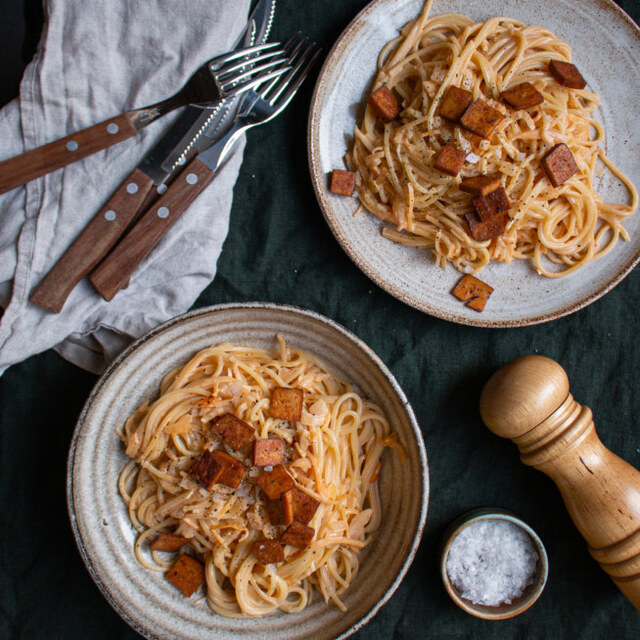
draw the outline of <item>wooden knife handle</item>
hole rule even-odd
[[[80,234],[30,296],[31,302],[45,309],[56,313],[60,312],[68,296],[78,282],[90,272],[117,242],[143,203],[153,184],[152,179],[136,168],[117,190],[111,198]]]
[[[11,190],[26,183],[124,140],[136,135],[137,130],[132,118],[133,112],[128,112],[113,118],[109,119],[61,139],[31,150],[21,155],[0,162],[0,194]]]
[[[104,299],[111,300],[121,288],[127,284],[131,275],[143,260],[153,249],[165,233],[210,182],[214,175],[214,171],[196,157],[185,167],[181,173],[169,187],[167,192],[148,210],[118,244],[115,248],[90,275],[91,282]]]

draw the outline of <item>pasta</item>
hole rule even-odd
[[[570,89],[556,82],[547,68],[551,60],[571,61],[571,48],[542,26],[528,26],[512,18],[496,17],[480,23],[458,14],[429,15],[432,0],[427,1],[421,15],[403,28],[400,36],[387,44],[380,54],[374,88],[388,86],[404,105],[400,117],[385,123],[369,104],[346,161],[349,168],[359,174],[357,189],[361,205],[386,223],[382,235],[401,244],[432,249],[437,265],[451,264],[461,272],[478,272],[493,260],[508,263],[515,259],[533,259],[537,273],[554,279],[574,272],[589,261],[610,251],[619,238],[630,239],[623,223],[637,208],[638,194],[632,183],[607,157],[601,147],[606,133],[594,116],[600,102],[596,93],[583,89]],[[480,242],[471,235],[464,216],[473,210],[471,198],[457,188],[462,178],[481,174],[499,176],[512,204],[504,233]],[[467,89],[505,116],[488,140],[472,135],[463,127],[439,116],[438,106],[449,86]],[[564,184],[554,187],[540,164],[545,154],[557,143],[566,143],[574,156],[579,172]],[[531,83],[542,95],[545,102],[529,110],[512,110],[499,98],[502,91],[524,82]],[[609,169],[628,191],[629,204],[604,202],[595,189],[599,172]],[[447,144],[465,152],[466,161],[458,177],[448,177],[434,168],[434,157]]]
[[[159,533],[183,536],[204,566],[207,603],[217,614],[236,617],[265,615],[278,609],[291,613],[302,610],[311,600],[315,589],[344,611],[341,595],[359,571],[358,555],[380,523],[381,507],[377,481],[385,446],[401,449],[382,411],[308,353],[288,348],[278,335],[279,347],[272,351],[224,343],[198,352],[186,365],[163,376],[158,399],[145,403],[129,417],[119,435],[131,460],[120,472],[119,491],[127,504],[131,521],[138,533],[134,553],[145,568],[167,572],[174,558],[149,549],[149,542]],[[265,496],[255,481],[270,468],[260,469],[250,463],[242,449],[235,451],[212,435],[210,425],[222,414],[231,413],[255,428],[255,438],[284,439],[288,471],[297,488],[320,503],[309,524],[315,532],[308,548],[285,547],[285,561],[274,564],[259,565],[252,551],[252,543],[260,538],[275,539],[283,527],[270,523]],[[242,482],[236,490],[218,483],[207,491],[192,476],[194,460],[205,450],[220,449],[240,460],[245,468]],[[274,388],[303,389],[304,399],[300,421],[274,419]]]

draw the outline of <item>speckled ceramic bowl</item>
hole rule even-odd
[[[192,312],[168,322],[143,337],[118,358],[95,386],[82,412],[73,437],[68,462],[67,495],[71,523],[82,558],[96,584],[119,615],[144,637],[178,640],[220,640],[232,638],[315,639],[346,637],[366,623],[392,595],[410,566],[419,544],[426,517],[429,488],[427,458],[420,430],[407,399],[391,373],[371,349],[346,329],[319,314],[293,307],[259,303],[216,306]],[[338,374],[353,382],[384,410],[408,455],[403,463],[398,455],[387,455],[380,479],[384,515],[381,527],[361,555],[361,570],[344,596],[347,613],[325,603],[317,593],[306,610],[297,614],[281,613],[258,619],[224,618],[210,611],[203,597],[184,598],[161,574],[143,569],[134,557],[133,547],[135,535],[117,488],[118,474],[127,460],[115,431],[143,399],[155,396],[163,373],[186,362],[197,350],[225,341],[262,347],[275,347],[275,333],[280,333],[288,344],[307,351],[318,357]]]
[[[383,45],[397,36],[400,28],[420,14],[424,0],[377,0],[367,5],[343,32],[326,59],[315,87],[308,124],[308,157],[313,184],[322,212],[335,237],[355,264],[380,287],[411,306],[435,316],[458,323],[487,327],[514,327],[544,322],[575,312],[607,293],[631,271],[640,259],[640,213],[624,222],[631,235],[631,242],[619,242],[612,251],[571,275],[556,280],[538,276],[530,261],[516,260],[510,264],[492,263],[478,276],[495,289],[482,314],[470,309],[449,293],[462,275],[450,265],[444,269],[436,265],[428,249],[403,246],[381,236],[381,221],[366,212],[354,217],[358,201],[329,191],[329,179],[332,169],[345,169],[344,155],[352,145],[355,124],[361,122],[365,101],[376,73],[376,62]],[[640,29],[612,0],[433,0],[432,14],[461,13],[481,21],[497,15],[513,17],[529,24],[541,24],[572,46],[573,57],[592,89],[600,95],[602,104],[597,117],[604,123],[606,134],[605,150],[612,161],[640,187],[640,154],[633,152],[632,143],[640,134],[640,120],[636,117],[640,96]],[[628,196],[616,178],[606,172],[597,187],[604,200],[624,203]]]
[[[489,620],[503,620],[519,615],[531,607],[540,596],[546,584],[548,573],[548,560],[546,551],[541,540],[531,527],[508,511],[496,509],[477,509],[463,515],[454,522],[445,534],[442,545],[440,567],[441,575],[445,588],[452,599],[462,610],[476,617]],[[478,522],[495,519],[504,520],[518,526],[529,536],[538,555],[538,561],[533,583],[526,587],[522,595],[510,602],[494,606],[487,606],[474,603],[462,596],[449,577],[446,566],[449,551],[454,540],[464,529]]]

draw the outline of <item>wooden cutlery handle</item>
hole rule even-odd
[[[126,229],[150,191],[153,183],[151,178],[137,168],[122,184],[110,199],[76,239],[29,297],[31,302],[45,309],[56,313],[60,312],[68,296],[78,282],[92,270],[114,245]]]
[[[0,194],[8,191],[117,143],[136,135],[137,129],[132,121],[132,111],[107,120],[61,139],[31,150],[21,155],[0,162]]]
[[[165,233],[210,182],[214,175],[214,171],[196,157],[184,169],[171,185],[166,193],[146,212],[109,255],[90,275],[91,282],[104,299],[111,300],[121,288],[127,284],[131,275],[143,260],[153,249]]]

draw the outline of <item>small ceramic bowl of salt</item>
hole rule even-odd
[[[479,618],[498,620],[514,617],[531,607],[541,594],[546,583],[548,571],[548,559],[543,544],[535,532],[525,523],[509,512],[501,510],[478,509],[464,515],[454,522],[444,537],[441,560],[441,573],[445,588],[456,604],[466,612]]]

